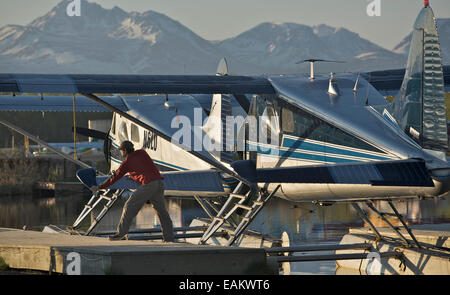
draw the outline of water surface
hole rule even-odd
[[[338,203],[327,207],[323,207],[309,203],[294,203],[276,198],[271,200],[255,219],[251,225],[252,229],[268,234],[276,238],[281,238],[282,233],[286,232],[289,236],[291,245],[337,243],[348,231],[352,227],[365,226],[349,203]],[[42,230],[46,225],[51,224],[63,227],[73,223],[89,199],[89,196],[77,195],[38,199],[28,196],[0,197],[0,227],[19,228],[26,227],[35,230]],[[400,213],[405,216],[409,224],[450,223],[450,202],[448,196],[444,198],[435,198],[422,200],[414,199],[394,202]],[[167,198],[167,202],[170,215],[175,227],[188,226],[195,217],[208,217],[193,199]],[[336,266],[334,262],[300,262],[291,264],[291,274],[335,274]],[[159,221],[151,205],[147,203],[137,216],[131,228],[151,228],[159,226]],[[115,230],[120,217],[125,199],[120,199],[99,224],[97,230]],[[376,206],[379,210],[389,212],[386,202],[377,202]],[[375,223],[382,226],[383,224],[375,215],[370,215],[371,220]],[[85,228],[89,225],[90,220],[86,217]]]

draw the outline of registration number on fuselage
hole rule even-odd
[[[154,132],[146,130],[144,132],[144,141],[143,148],[145,149],[149,149],[155,151],[157,150],[157,139],[158,137]]]

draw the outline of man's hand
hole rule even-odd
[[[93,186],[89,188],[91,189],[90,190],[94,192],[99,191],[99,190],[98,186]]]

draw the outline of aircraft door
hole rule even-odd
[[[248,144],[250,159],[256,160],[256,167],[274,167],[278,159],[279,153],[280,131],[280,126],[279,109],[276,100],[274,96],[262,96],[256,95],[253,98],[248,117],[246,121],[248,128],[248,133],[246,130],[246,141]]]
[[[118,168],[124,159],[121,154],[118,148],[121,142],[125,140],[129,140],[128,135],[128,127],[125,120],[121,118],[121,116],[114,114],[111,130],[111,135],[113,139],[111,143],[110,150],[110,155],[111,169],[114,170]]]
[[[119,142],[123,142],[124,141],[129,140],[128,131],[128,127],[126,123],[127,122],[123,120],[120,122],[118,122],[118,136]]]
[[[104,140],[103,150],[106,162],[107,162],[109,168],[111,168],[111,155],[112,143],[112,139],[115,138],[115,119],[116,115],[117,114],[113,113],[111,126]]]
[[[280,128],[280,118],[276,109],[273,102],[267,99],[266,100],[266,106],[259,120],[259,143],[261,148],[260,167],[267,168],[271,168],[276,166],[279,161]]]

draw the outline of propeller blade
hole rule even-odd
[[[77,126],[75,131],[79,134],[89,137],[99,139],[104,140],[108,134],[104,132],[92,129]],[[72,127],[72,132],[74,132],[74,127]]]
[[[306,60],[301,60],[296,62],[296,64],[299,64],[309,62],[327,62],[342,63],[346,63],[347,62],[343,61],[327,60],[321,59],[304,59]]]

